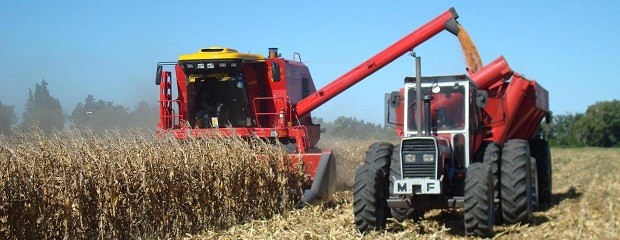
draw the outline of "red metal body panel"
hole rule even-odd
[[[487,90],[489,94],[488,104],[484,108],[485,117],[484,122],[485,126],[490,128],[490,133],[486,140],[495,142],[501,145],[506,141],[510,139],[524,139],[528,140],[533,137],[543,117],[549,112],[548,103],[548,92],[537,83],[527,79],[511,70],[504,58],[500,57],[482,69],[475,73],[470,73],[472,79],[481,90]]]
[[[482,68],[478,71],[474,73],[470,73],[470,77],[474,82],[479,89],[483,90],[491,88],[491,86],[502,80],[506,80],[510,78],[512,74],[512,71],[503,56],[500,57]]]
[[[296,109],[299,116],[304,116],[329,100],[373,73],[390,63],[396,59],[445,29],[446,29],[446,23],[451,20],[455,20],[458,16],[454,10],[450,9],[421,27],[399,40],[393,44],[335,80],[308,97],[300,101],[297,105]]]
[[[502,100],[503,118],[497,115],[490,124],[492,128],[492,135],[489,139],[497,142],[502,143],[510,139],[524,139],[528,140],[532,138],[542,119],[548,112],[548,108],[547,91],[535,82],[527,79],[516,73],[508,84]]]

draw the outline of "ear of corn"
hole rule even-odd
[[[177,140],[170,137],[159,139],[144,131],[94,133],[77,130],[46,137],[39,133],[18,133],[10,138],[0,136],[0,239],[45,239],[54,238],[85,239],[108,238],[126,239],[145,238],[179,238],[185,234],[222,228],[251,219],[266,218],[290,208],[301,195],[301,186],[305,177],[298,166],[290,166],[290,160],[283,150],[256,139],[224,138]]]

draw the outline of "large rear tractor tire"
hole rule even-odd
[[[478,151],[476,155],[476,161],[481,162],[488,163],[490,168],[493,175],[494,197],[495,199],[499,199],[500,187],[500,165],[501,151],[499,145],[493,142],[484,142]]]
[[[493,228],[495,212],[494,207],[494,199],[493,176],[490,165],[487,163],[481,163],[477,162],[469,165],[467,172],[465,183],[464,200],[464,223],[467,236],[468,235],[487,237],[493,236]]]
[[[549,207],[553,203],[552,188],[552,162],[549,145],[547,141],[542,139],[531,139],[530,144],[531,156],[536,159],[537,176],[538,186],[538,196],[539,204],[543,207]]]
[[[402,179],[401,163],[400,154],[400,145],[396,145],[393,150],[392,153],[389,178],[390,194],[393,194],[394,190],[394,179]],[[392,217],[399,222],[416,217],[423,217],[423,212],[418,209],[408,208],[392,208],[390,212]]]
[[[500,169],[501,153],[500,146],[496,143],[488,141],[485,141],[476,153],[475,158],[476,162],[483,162],[489,164],[493,177],[494,198],[495,210],[495,218],[496,223],[502,223],[502,216],[500,200],[500,190],[501,192],[500,183]]]
[[[503,219],[504,223],[512,224],[521,222],[528,223],[532,221],[532,194],[531,161],[529,145],[527,141],[520,139],[513,139],[506,142],[502,151],[501,172],[501,204]]]
[[[354,189],[354,215],[356,227],[360,232],[364,232],[384,228],[388,214],[387,199],[389,195],[389,184],[388,180],[390,160],[392,153],[393,144],[388,143],[376,143],[371,145],[366,153],[366,157],[363,165],[356,170]]]
[[[531,177],[531,181],[532,201],[532,205],[533,211],[537,210],[539,207],[538,186],[537,176],[536,159],[533,157],[530,158]]]

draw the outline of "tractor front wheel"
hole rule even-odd
[[[364,232],[372,230],[381,229],[385,227],[387,216],[387,197],[381,192],[384,192],[384,184],[380,183],[384,180],[379,170],[369,165],[363,165],[356,171],[354,189],[354,216],[356,227],[360,232]]]
[[[389,195],[389,184],[388,180],[390,160],[392,153],[393,144],[387,143],[376,143],[371,145],[366,153],[366,157],[363,165],[356,170],[354,189],[354,215],[356,227],[360,232],[384,228],[388,214],[387,199]]]

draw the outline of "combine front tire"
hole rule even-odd
[[[501,205],[503,218],[504,222],[511,224],[521,222],[530,222],[532,218],[532,206],[531,165],[529,146],[527,141],[519,139],[513,139],[506,142],[502,151],[501,174]]]
[[[493,235],[493,228],[495,211],[494,210],[494,199],[493,176],[489,163],[476,163],[470,164],[466,174],[464,198],[464,222],[466,234],[485,237],[489,237]]]
[[[540,205],[544,207],[549,205],[553,203],[552,196],[552,161],[550,153],[549,145],[547,141],[542,139],[532,139],[530,142],[531,155],[536,159],[537,174],[538,188],[538,198]]]

